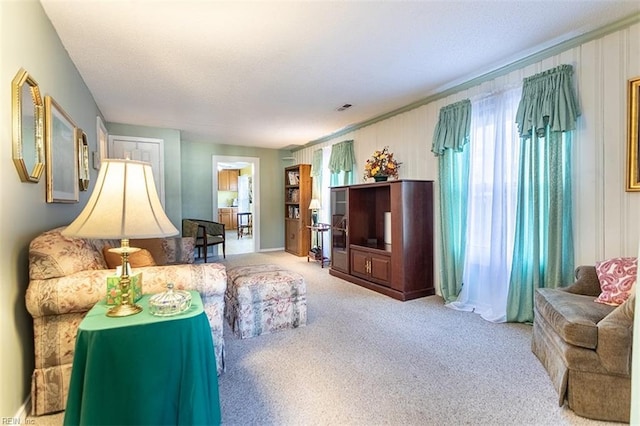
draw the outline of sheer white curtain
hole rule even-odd
[[[506,322],[507,297],[514,238],[518,167],[518,152],[519,140],[515,119],[522,90],[519,86],[472,102],[469,185],[466,250],[462,289],[456,301],[446,305],[452,308],[467,311],[474,311],[487,320],[495,322]]]
[[[330,189],[331,173],[329,170],[328,166],[331,153],[331,146],[322,147],[322,160],[323,168],[320,188],[321,192],[320,199],[321,197],[321,209],[319,212],[319,222],[329,224],[331,223],[330,218],[331,212],[330,199]],[[324,257],[330,257],[331,248],[330,245],[330,232],[319,233],[323,239],[322,244]]]

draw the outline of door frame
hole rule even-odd
[[[218,205],[218,199],[217,195],[218,187],[218,163],[239,162],[244,162],[252,165],[253,173],[252,178],[253,200],[253,252],[258,252],[260,245],[260,159],[257,157],[235,156],[228,156],[212,155],[212,214],[217,215]],[[217,216],[214,216],[213,220],[217,222]]]

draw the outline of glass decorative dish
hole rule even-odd
[[[150,297],[149,302],[149,310],[152,315],[159,316],[170,316],[179,314],[189,309],[191,305],[191,295],[189,292],[181,290],[174,290],[174,286],[173,283],[168,283],[166,292],[156,294]]]

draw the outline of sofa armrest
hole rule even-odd
[[[34,318],[46,315],[53,315],[77,312],[87,312],[100,300],[106,297],[106,278],[115,274],[115,270],[101,270],[81,271],[68,276],[43,280],[31,280],[26,293],[26,305],[29,312]],[[196,290],[205,298],[213,296],[223,296],[226,289],[226,271],[223,265],[216,263],[207,264],[189,264],[145,267],[135,268],[133,272],[142,272],[142,287],[143,293],[158,293],[166,290],[166,283],[174,283],[176,289]]]
[[[100,300],[106,296],[106,285],[107,277],[114,274],[115,270],[102,269],[98,270],[82,271],[70,275],[42,280],[32,279],[28,286],[25,297],[27,310],[34,318],[50,315],[57,315],[71,313],[83,313],[88,311]]]
[[[634,314],[635,300],[635,293],[621,305],[614,310],[597,324],[598,330],[598,343],[596,349],[602,364],[609,372],[617,374],[630,375],[631,368]]]
[[[218,263],[188,264],[148,267],[136,268],[135,272],[143,272],[143,293],[159,293],[165,291],[167,283],[173,283],[175,289],[188,290],[194,290],[199,292],[203,298],[214,296],[220,296],[224,297],[227,283],[226,272],[224,265]]]
[[[586,295],[596,297],[601,293],[600,283],[596,271],[595,266],[578,266],[575,271],[576,281],[562,290],[566,291],[570,293]]]

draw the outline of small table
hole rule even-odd
[[[252,212],[241,212],[237,214],[237,229],[238,239],[242,238],[244,234],[244,230],[247,229],[247,235],[252,236]]]
[[[316,225],[307,226],[315,236],[316,245],[308,252],[307,261],[312,260],[319,262],[323,268],[325,263],[329,263],[330,259],[324,256],[323,251],[323,233],[330,230],[330,225],[328,224],[319,223]]]
[[[117,425],[170,424],[174,425],[201,424],[221,424],[221,418],[216,363],[210,326],[199,293],[191,291],[192,305],[186,312],[168,317],[156,317],[149,313],[148,304],[150,295],[145,295],[137,303],[143,307],[143,312],[132,316],[117,318],[106,317],[107,306],[104,300],[94,306],[80,324],[78,331],[67,403],[64,420],[65,425]]]

